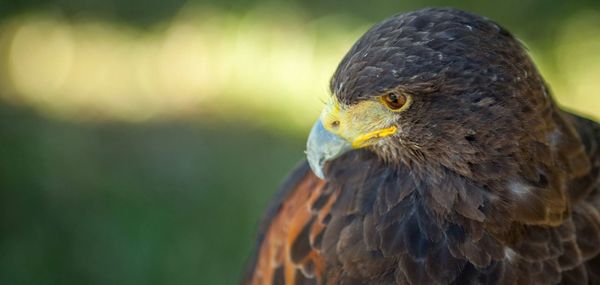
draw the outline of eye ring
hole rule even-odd
[[[395,91],[390,91],[381,96],[380,98],[384,105],[389,109],[393,111],[399,111],[403,110],[407,107],[410,102],[410,97],[402,93]]]

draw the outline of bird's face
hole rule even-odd
[[[331,81],[331,96],[311,132],[307,144],[307,158],[315,174],[324,179],[323,169],[326,163],[353,149],[366,148],[376,153],[381,159],[391,163],[419,160],[438,163],[446,167],[455,169],[462,174],[468,174],[471,158],[489,155],[491,160],[493,155],[506,157],[518,140],[527,135],[522,132],[523,124],[532,123],[537,117],[536,111],[549,102],[540,77],[524,49],[510,34],[489,20],[459,12],[449,13],[441,9],[423,13],[410,13],[388,19],[375,26],[360,38],[341,61]]]
[[[389,139],[398,139],[402,113],[409,108],[413,100],[411,95],[396,89],[393,89],[354,104],[341,104],[337,97],[331,96],[314,127],[309,137],[307,148],[308,159],[315,173],[323,179],[324,175],[322,168],[324,163],[335,158],[349,150],[370,147],[374,147],[387,145]]]
[[[412,99],[411,95],[394,90],[390,90],[385,93],[352,105],[347,105],[339,102],[336,97],[332,96],[320,116],[320,122],[324,129],[342,138],[348,142],[352,148],[360,148],[372,145],[382,141],[384,139],[397,133],[399,114],[411,106]]]
[[[413,100],[413,96],[398,88],[395,88],[352,104],[341,103],[336,96],[331,96],[312,129],[307,145],[307,155],[313,170],[319,177],[324,178],[323,167],[327,161],[334,159],[352,149],[369,148],[373,149],[386,148],[401,139],[402,127],[402,114],[410,108]]]

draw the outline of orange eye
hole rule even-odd
[[[408,99],[406,95],[396,92],[390,92],[382,96],[382,100],[390,110],[398,110],[404,106],[407,103]]]

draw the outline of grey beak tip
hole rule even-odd
[[[326,162],[334,159],[351,149],[351,145],[347,141],[325,129],[320,119],[318,120],[312,128],[308,138],[306,154],[309,164],[315,175],[322,179],[325,179],[325,177],[323,169]]]

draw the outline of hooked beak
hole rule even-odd
[[[352,149],[352,145],[346,140],[328,131],[324,127],[321,119],[318,119],[312,128],[307,141],[307,149],[306,153],[309,164],[315,175],[324,180],[324,174],[323,170],[325,163],[338,157]]]
[[[382,138],[395,134],[398,128],[393,125],[394,118],[386,108],[379,103],[374,101],[364,101],[351,106],[341,107],[337,100],[333,97],[322,112],[320,117],[312,128],[308,138],[306,155],[310,166],[314,173],[321,179],[325,179],[324,167],[327,162],[335,159],[347,152],[353,149],[357,149],[373,145]]]

